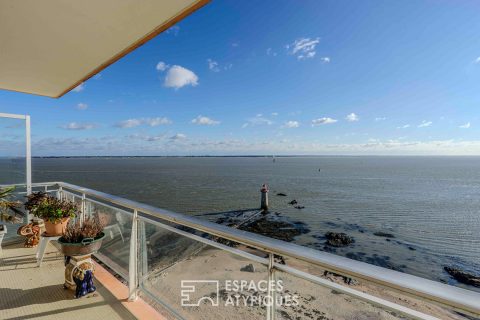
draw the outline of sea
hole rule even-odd
[[[264,183],[268,184],[270,209],[293,222],[303,222],[309,231],[294,240],[297,244],[443,282],[458,285],[444,270],[444,266],[455,266],[480,275],[480,157],[400,156],[352,156],[266,157],[133,157],[33,158],[33,182],[63,181],[134,200],[188,215],[195,215],[202,219],[209,219],[209,213],[255,208],[260,207],[260,188]],[[0,184],[23,181],[24,170],[20,160],[3,158],[0,162]],[[333,249],[325,245],[325,232],[345,232],[356,240],[349,247]],[[298,209],[288,203],[295,199],[303,209]],[[378,232],[389,233],[391,238],[377,236]]]

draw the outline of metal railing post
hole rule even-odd
[[[62,186],[59,186],[58,190],[57,191],[57,198],[61,200],[62,200],[63,196],[63,190]]]
[[[269,301],[270,303],[267,307],[267,320],[275,320],[276,306],[276,282],[274,285],[275,279],[274,257],[274,253],[270,253],[269,256],[268,271],[268,285],[267,296],[269,297]]]
[[[26,160],[26,188],[27,196],[31,194],[32,192],[32,181],[31,148],[31,129],[30,116],[26,114],[25,119],[25,138],[26,156],[25,154]],[[25,222],[27,225],[30,221],[29,222],[30,217],[30,213],[27,211],[25,215]]]
[[[146,223],[143,221],[139,221],[139,247],[140,252],[139,257],[140,257],[139,262],[140,266],[139,267],[139,279],[142,279],[147,275],[148,271],[148,255],[147,251],[146,230]]]
[[[129,283],[128,281],[129,289],[129,296],[128,301],[134,301],[137,299],[138,279],[138,265],[137,261],[138,253],[138,231],[137,233],[138,225],[138,211],[134,210],[133,214],[131,235],[130,240],[129,263]]]
[[[86,210],[86,197],[85,193],[82,193],[81,202],[80,210],[81,212],[80,221],[82,225],[85,220]]]

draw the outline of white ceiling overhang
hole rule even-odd
[[[0,5],[0,88],[15,91],[35,94],[58,98],[94,75],[206,4],[210,0],[1,0]]]

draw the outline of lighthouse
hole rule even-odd
[[[263,184],[261,190],[261,209],[265,212],[269,211],[268,210],[268,188],[267,184]]]

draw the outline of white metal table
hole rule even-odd
[[[41,237],[40,241],[39,246],[36,253],[37,265],[39,267],[41,266],[47,246],[50,241],[56,241],[62,236],[48,236],[45,232],[39,237]]]

